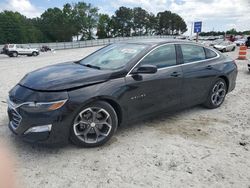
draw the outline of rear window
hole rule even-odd
[[[183,57],[183,59],[184,63],[188,63],[202,60],[205,60],[206,58],[205,52],[203,47],[195,45],[189,44],[182,44],[181,46]]]
[[[217,54],[213,51],[209,49],[205,48],[204,47],[205,50],[207,59],[213,58],[217,56]]]

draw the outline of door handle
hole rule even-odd
[[[181,74],[177,72],[174,72],[169,76],[174,77],[179,77]]]
[[[209,70],[213,69],[213,66],[209,65],[205,68]]]

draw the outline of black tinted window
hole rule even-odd
[[[175,65],[176,65],[176,57],[175,46],[173,45],[167,45],[160,47],[156,49],[146,56],[141,62],[141,64],[148,64],[157,66],[157,68],[161,68],[170,66]]]
[[[184,63],[187,63],[197,61],[204,60],[206,59],[205,52],[203,48],[203,47],[198,46],[196,45],[185,44],[181,45],[181,46],[183,57]]]
[[[208,59],[211,58],[213,58],[217,56],[217,54],[213,51],[209,49],[205,48],[206,56]]]

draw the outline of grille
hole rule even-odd
[[[19,124],[20,125],[22,118],[18,112],[16,110],[12,109],[10,111],[10,120],[11,124],[14,129],[18,128]]]

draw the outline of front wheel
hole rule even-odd
[[[98,101],[84,107],[77,114],[74,119],[71,130],[71,134],[70,138],[72,142],[78,146],[83,147],[94,147],[102,145],[105,143],[112,137],[116,130],[118,125],[118,120],[117,115],[115,111],[111,105],[107,103],[102,101]]]
[[[223,50],[222,48],[222,52],[225,53],[227,51],[225,47]]]
[[[16,52],[12,52],[12,57],[18,57],[18,53]]]
[[[224,101],[227,91],[227,87],[226,83],[223,79],[219,78],[213,85],[209,92],[209,95],[205,103],[204,104],[206,107],[211,109],[218,108]]]

